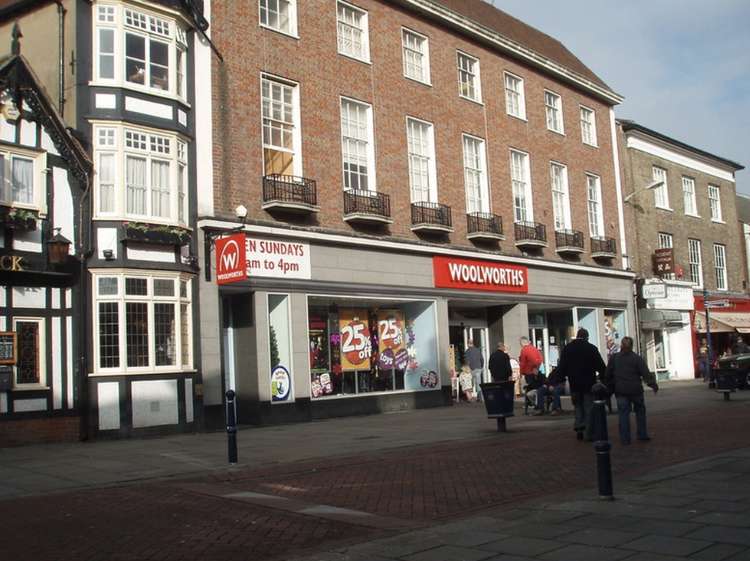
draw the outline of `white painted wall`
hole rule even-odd
[[[177,380],[150,380],[133,382],[131,386],[133,421],[133,428],[139,428],[163,425],[173,425],[178,424]]]
[[[99,430],[116,430],[120,428],[119,391],[119,382],[105,382],[97,384],[97,389],[98,399],[97,403],[98,409],[98,426]]]
[[[46,308],[46,288],[40,287],[13,287],[13,306],[16,308],[34,308],[41,309]]]
[[[73,198],[69,181],[67,170],[54,166],[53,171],[54,192],[53,201],[54,223],[54,228],[60,228],[60,233],[72,242],[70,246],[69,253],[74,255],[76,245],[74,219],[74,215]]]
[[[197,197],[198,216],[212,216],[214,212],[213,198],[212,123],[212,104],[211,71],[214,56],[209,45],[200,35],[196,34],[194,53],[195,73],[195,108],[194,112],[195,132]],[[205,0],[204,5],[204,15],[209,22],[211,18],[211,0]],[[209,36],[211,31],[209,27]]]

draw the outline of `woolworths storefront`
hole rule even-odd
[[[450,401],[450,374],[460,361],[469,338],[488,356],[498,340],[506,341],[512,356],[518,356],[520,336],[528,336],[542,351],[548,368],[555,366],[560,350],[579,326],[586,327],[605,357],[625,334],[633,333],[632,274],[621,271],[523,258],[502,258],[477,252],[438,249],[391,242],[268,228],[253,232],[249,226],[244,238],[246,278],[217,285],[215,269],[210,280],[201,279],[203,398],[208,418],[223,422],[223,394],[229,388],[236,390],[241,423],[273,423],[443,405]]]

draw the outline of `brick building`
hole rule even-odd
[[[705,334],[705,317],[703,313],[703,289],[714,299],[728,300],[731,308],[717,311],[716,317],[724,317],[730,324],[712,325],[717,351],[722,352],[738,328],[750,327],[750,317],[745,318],[747,277],[744,262],[744,246],[739,232],[734,174],[744,166],[684,143],[631,121],[618,121],[623,171],[623,188],[629,244],[628,257],[641,282],[639,315],[642,338],[651,368],[664,377],[693,378],[695,371],[692,352],[684,352],[697,344],[696,330]],[[672,256],[672,267],[657,272],[653,258],[658,251]],[[647,294],[655,298],[643,298],[643,283]]]
[[[197,196],[205,266],[213,268],[216,253],[220,268],[201,275],[202,387],[206,412],[221,420],[224,389],[236,389],[244,422],[301,419],[442,404],[469,338],[487,355],[502,338],[517,356],[520,336],[529,336],[543,352],[547,369],[555,366],[560,348],[580,325],[587,327],[604,354],[633,329],[632,274],[622,267],[626,247],[613,107],[622,98],[557,41],[479,0],[258,1],[212,3],[212,38],[225,60],[213,62],[213,186],[201,183]],[[247,278],[239,280],[229,266],[244,242]],[[215,273],[236,283],[216,285]],[[233,242],[225,235],[240,232]]]

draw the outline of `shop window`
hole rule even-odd
[[[309,298],[308,308],[309,350],[312,398],[409,390],[427,390],[441,387],[437,365],[437,343],[434,303],[421,301],[356,300]]]
[[[620,343],[622,338],[627,334],[626,329],[626,318],[624,310],[618,310],[604,309],[604,328],[607,353],[608,357],[615,353],[620,351]]]
[[[269,348],[271,375],[271,396],[272,402],[292,401],[292,381],[291,376],[292,368],[291,357],[292,353],[289,304],[289,295],[269,294],[268,299]]]

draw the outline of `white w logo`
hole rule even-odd
[[[221,270],[231,270],[236,268],[238,264],[239,250],[237,243],[233,240],[230,240],[222,249],[222,253],[220,258]]]

